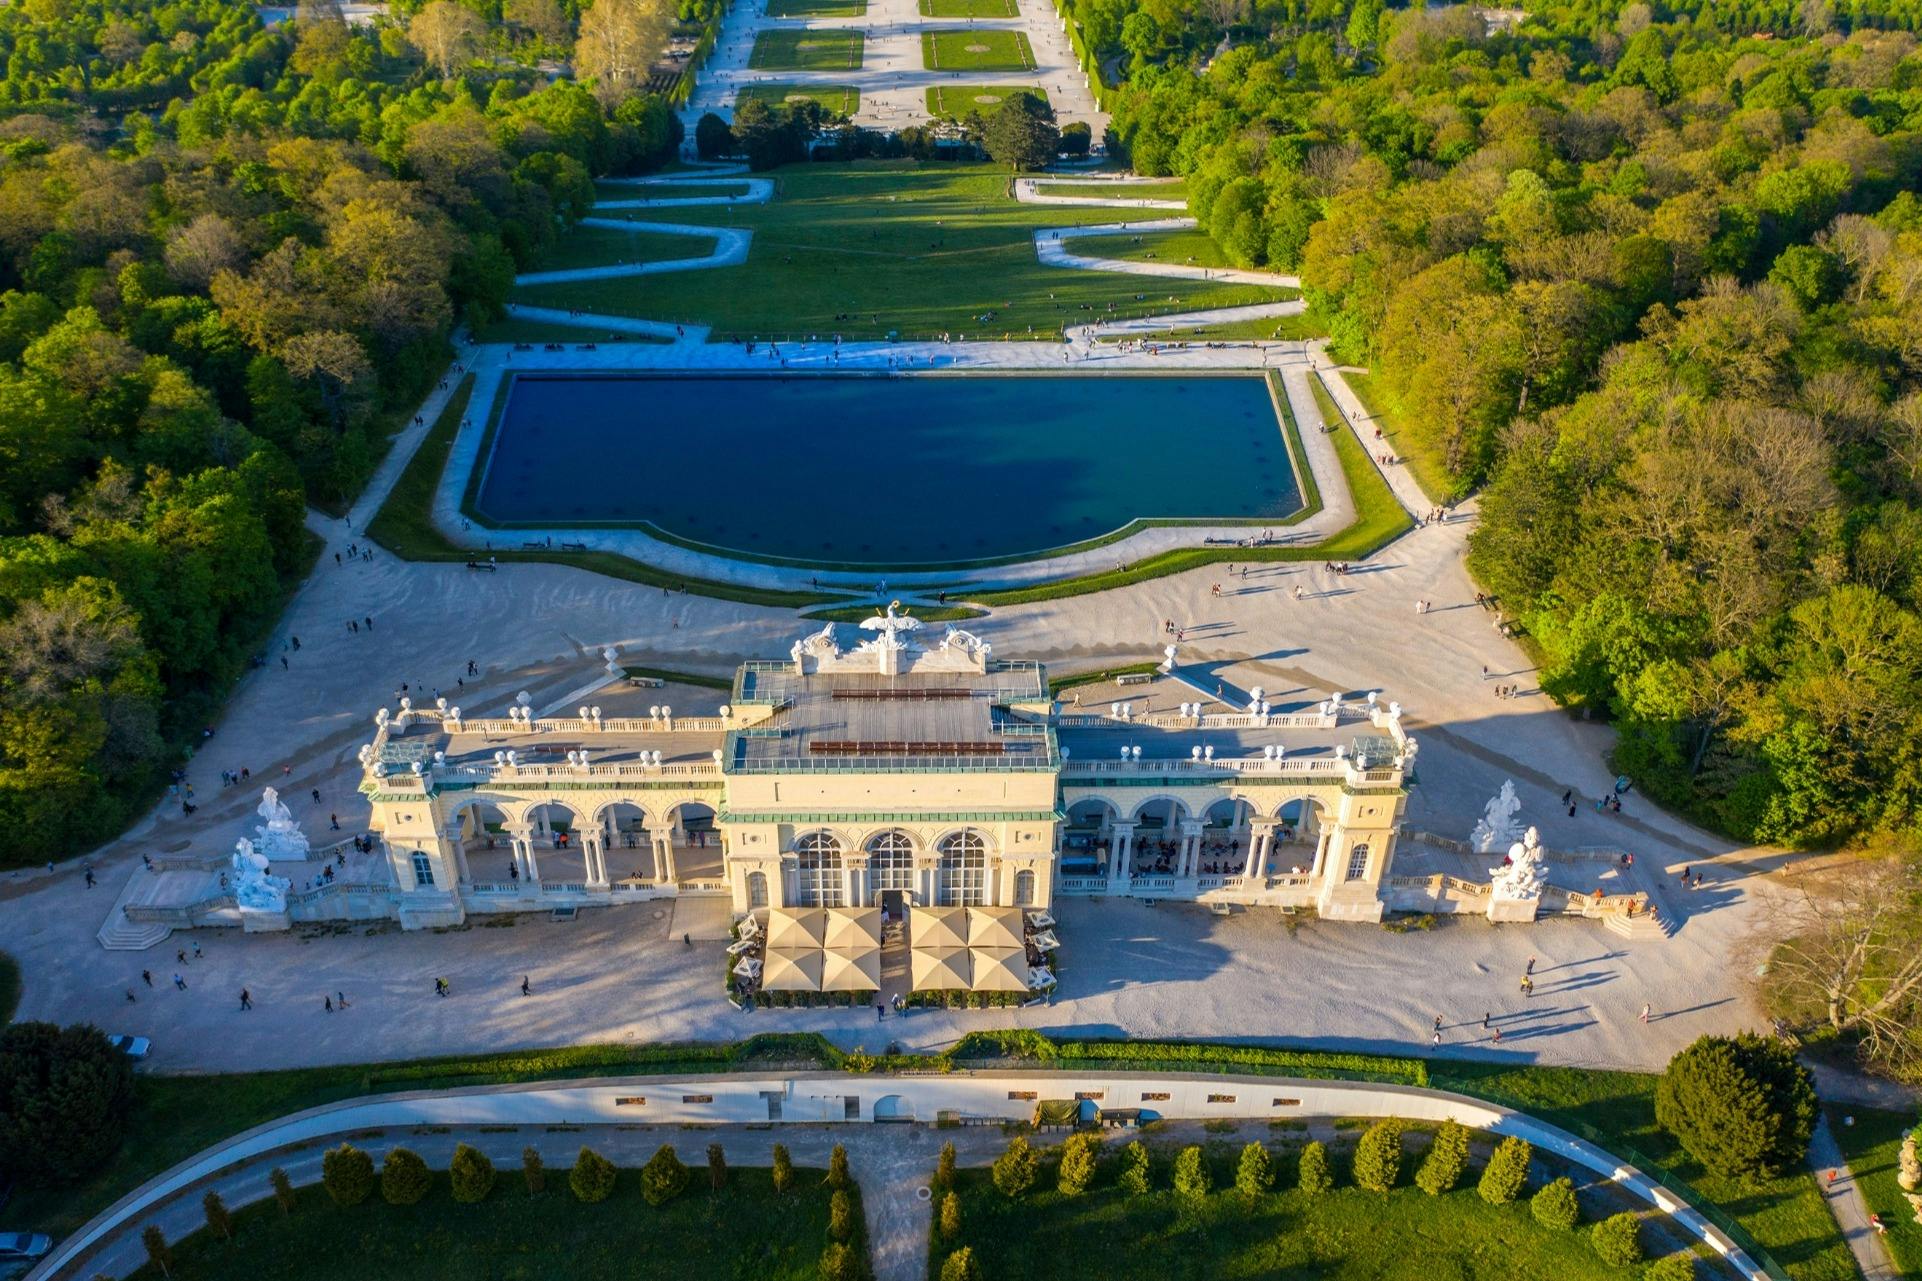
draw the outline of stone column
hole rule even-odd
[[[606,890],[609,884],[605,860],[605,834],[597,833],[591,837],[583,840],[584,859],[586,864],[585,880],[589,889]]]
[[[1311,880],[1321,876],[1327,852],[1330,846],[1331,829],[1322,823],[1318,828],[1318,839],[1313,864],[1310,872]]]
[[[678,880],[676,872],[671,834],[663,833],[654,835],[654,855],[657,880],[665,884],[675,884]]]
[[[1131,881],[1132,840],[1136,825],[1131,822],[1116,822],[1113,826],[1113,839],[1109,871],[1109,893],[1114,894],[1126,894]]]
[[[870,905],[870,886],[869,864],[866,860],[855,861],[844,856],[843,869],[843,903],[850,907],[864,907]]]
[[[513,866],[518,869],[523,880],[531,879],[531,856],[530,851],[531,831],[525,823],[518,825],[504,826],[503,833],[510,841],[511,857]]]
[[[1265,821],[1251,828],[1247,858],[1243,871],[1243,879],[1252,888],[1265,880],[1265,868],[1272,846],[1275,829],[1273,822]]]
[[[1195,879],[1200,872],[1203,825],[1199,820],[1186,820],[1180,827],[1181,836],[1180,853],[1177,865],[1177,875],[1183,879]]]

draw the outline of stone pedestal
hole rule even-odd
[[[402,928],[410,930],[417,929],[458,926],[466,920],[464,907],[457,894],[445,892],[425,892],[415,891],[401,896],[397,914]]]
[[[1487,917],[1491,923],[1531,923],[1536,920],[1539,904],[1539,898],[1522,899],[1491,896],[1487,910]]]
[[[285,910],[273,911],[244,908],[239,908],[239,915],[244,934],[285,931],[291,928],[291,914]]]

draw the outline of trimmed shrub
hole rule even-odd
[[[172,1250],[166,1239],[164,1232],[156,1225],[149,1224],[142,1232],[141,1239],[148,1261],[162,1272],[163,1276],[170,1277],[172,1264],[174,1260]]]
[[[1532,1147],[1526,1140],[1512,1136],[1503,1140],[1496,1148],[1482,1174],[1478,1187],[1478,1194],[1489,1204],[1505,1204],[1515,1201],[1526,1186],[1529,1166],[1532,1159]]]
[[[824,1250],[818,1265],[818,1275],[821,1281],[859,1281],[859,1270],[855,1254],[846,1243],[831,1240]]]
[[[208,1230],[223,1240],[232,1240],[233,1224],[232,1216],[218,1192],[209,1190],[203,1198],[203,1211]]]
[[[793,1167],[788,1150],[784,1144],[775,1144],[772,1149],[772,1165],[771,1170],[773,1187],[776,1192],[784,1194],[791,1188],[793,1180]]]
[[[851,1242],[855,1233],[855,1221],[852,1199],[847,1190],[836,1190],[831,1194],[830,1205],[829,1236],[838,1242]]]
[[[686,1189],[691,1177],[690,1171],[680,1160],[672,1145],[662,1145],[643,1167],[641,1177],[642,1196],[651,1206],[660,1206],[680,1195]]]
[[[45,1022],[27,1022],[0,1027],[0,1168],[22,1183],[77,1181],[95,1170],[121,1146],[133,1105],[132,1061],[92,1025],[59,1026]]]
[[[940,1281],[980,1281],[980,1270],[970,1247],[962,1247],[951,1254],[944,1260],[940,1274]]]
[[[290,1179],[282,1168],[275,1167],[270,1174],[270,1183],[275,1200],[284,1215],[290,1215],[297,1204],[297,1196]]]
[[[1385,1118],[1370,1126],[1358,1141],[1353,1160],[1353,1173],[1356,1184],[1362,1188],[1380,1193],[1391,1191],[1399,1180],[1403,1155],[1402,1141],[1403,1127],[1399,1119]]]
[[[596,1203],[606,1200],[614,1190],[617,1172],[612,1163],[589,1147],[583,1145],[569,1174],[569,1187],[581,1203]]]
[[[1457,1122],[1443,1123],[1416,1174],[1415,1183],[1430,1196],[1439,1196],[1454,1189],[1458,1184],[1468,1165],[1470,1136],[1466,1127]]]
[[[1696,1261],[1693,1255],[1685,1251],[1664,1256],[1650,1263],[1643,1273],[1644,1281],[1694,1281],[1696,1274]]]
[[[931,1186],[935,1192],[942,1193],[950,1190],[954,1187],[956,1163],[956,1151],[953,1143],[949,1141],[944,1143],[941,1149]]]
[[[961,1203],[957,1192],[949,1191],[942,1198],[940,1203],[939,1224],[940,1235],[944,1241],[953,1242],[958,1239],[961,1229]]]
[[[1005,1197],[1018,1198],[1032,1187],[1038,1175],[1038,1157],[1024,1135],[1016,1135],[992,1165],[992,1180]]]
[[[1325,1144],[1319,1141],[1311,1141],[1303,1149],[1299,1159],[1298,1186],[1301,1192],[1309,1196],[1321,1196],[1333,1189],[1334,1181],[1332,1167]]]
[[[718,1191],[725,1187],[728,1174],[723,1146],[717,1143],[708,1144],[706,1152],[709,1180],[711,1190]]]
[[[831,1188],[837,1190],[849,1188],[852,1182],[850,1174],[847,1154],[843,1145],[837,1144],[832,1149],[825,1183]]]
[[[375,1182],[373,1163],[368,1153],[344,1142],[340,1146],[327,1152],[323,1158],[323,1186],[336,1205],[344,1207],[360,1204],[372,1193]]]
[[[454,1200],[459,1203],[472,1204],[485,1200],[493,1188],[496,1178],[495,1168],[485,1154],[464,1143],[459,1143],[456,1148],[449,1165],[450,1189]]]
[[[1062,1145],[1058,1174],[1058,1190],[1065,1196],[1077,1196],[1087,1191],[1094,1183],[1098,1167],[1098,1155],[1101,1144],[1099,1137],[1092,1134],[1073,1134]]]
[[[1645,1256],[1641,1240],[1641,1226],[1639,1217],[1631,1212],[1621,1212],[1595,1224],[1591,1231],[1591,1239],[1596,1253],[1604,1262],[1616,1267],[1630,1267],[1642,1261]]]
[[[1123,1150],[1123,1166],[1117,1182],[1124,1192],[1132,1196],[1145,1195],[1151,1188],[1151,1163],[1147,1149],[1141,1141],[1136,1140],[1129,1143]]]
[[[522,1159],[523,1178],[526,1190],[530,1196],[542,1193],[546,1187],[544,1163],[538,1150],[530,1145],[523,1148]]]
[[[397,1147],[389,1152],[383,1162],[380,1180],[381,1193],[384,1200],[391,1205],[415,1205],[424,1198],[431,1185],[431,1176],[423,1159],[409,1148]]]
[[[1246,1199],[1251,1201],[1270,1191],[1276,1179],[1272,1157],[1267,1148],[1259,1142],[1250,1142],[1243,1147],[1238,1163],[1235,1184],[1237,1191]]]
[[[1177,1194],[1192,1200],[1198,1200],[1206,1196],[1212,1186],[1212,1180],[1202,1148],[1197,1145],[1188,1145],[1178,1154],[1173,1168],[1173,1187]]]
[[[1731,1038],[1704,1036],[1674,1056],[1656,1089],[1657,1122],[1674,1136],[1688,1154],[1716,1175],[1749,1180],[1772,1178],[1801,1164],[1805,1157],[1815,1121],[1817,1101],[1810,1076],[1783,1042],[1748,1034]]]
[[[1574,1185],[1568,1177],[1560,1177],[1546,1184],[1535,1193],[1530,1202],[1531,1212],[1535,1220],[1545,1228],[1563,1231],[1571,1230],[1579,1221],[1580,1213]]]

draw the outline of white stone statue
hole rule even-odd
[[[901,601],[895,600],[888,605],[884,614],[869,617],[859,624],[859,628],[877,632],[876,638],[861,643],[858,650],[866,652],[909,649],[913,643],[905,634],[920,629],[921,621],[909,615],[897,613]]]
[[[986,660],[992,653],[990,644],[972,632],[949,625],[941,644],[941,650],[957,653],[966,658]]]
[[[1537,830],[1529,826],[1521,840],[1510,846],[1507,865],[1490,870],[1492,897],[1504,900],[1532,901],[1540,897],[1545,881],[1541,864],[1542,853]]]
[[[1519,826],[1516,820],[1520,805],[1512,780],[1505,780],[1499,794],[1487,804],[1483,818],[1476,824],[1470,835],[1470,843],[1475,853],[1490,854],[1506,848],[1515,841],[1519,833]]]
[[[309,856],[309,841],[294,820],[288,807],[279,800],[277,790],[270,786],[264,789],[262,801],[256,811],[266,822],[256,829],[256,837],[254,842],[268,860],[287,861],[305,861]]]
[[[282,913],[286,911],[286,896],[291,886],[289,878],[269,874],[269,858],[256,850],[253,842],[242,836],[237,842],[231,861],[233,872],[233,887],[238,907],[247,911]]]
[[[608,645],[601,650],[601,655],[604,660],[606,672],[611,676],[618,677],[624,675],[624,668],[619,662],[619,652],[616,646]]]
[[[802,663],[805,658],[826,659],[831,660],[840,657],[840,650],[835,636],[834,623],[826,622],[819,631],[797,639],[791,648],[790,656],[797,665]]]

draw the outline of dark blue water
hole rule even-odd
[[[1110,533],[1138,518],[1278,519],[1299,509],[1300,498],[1281,427],[1260,376],[652,377],[521,374],[512,381],[478,497],[478,512],[498,524],[552,526],[647,521],[674,535],[752,554],[807,560],[895,564],[988,558],[1041,551]]]

